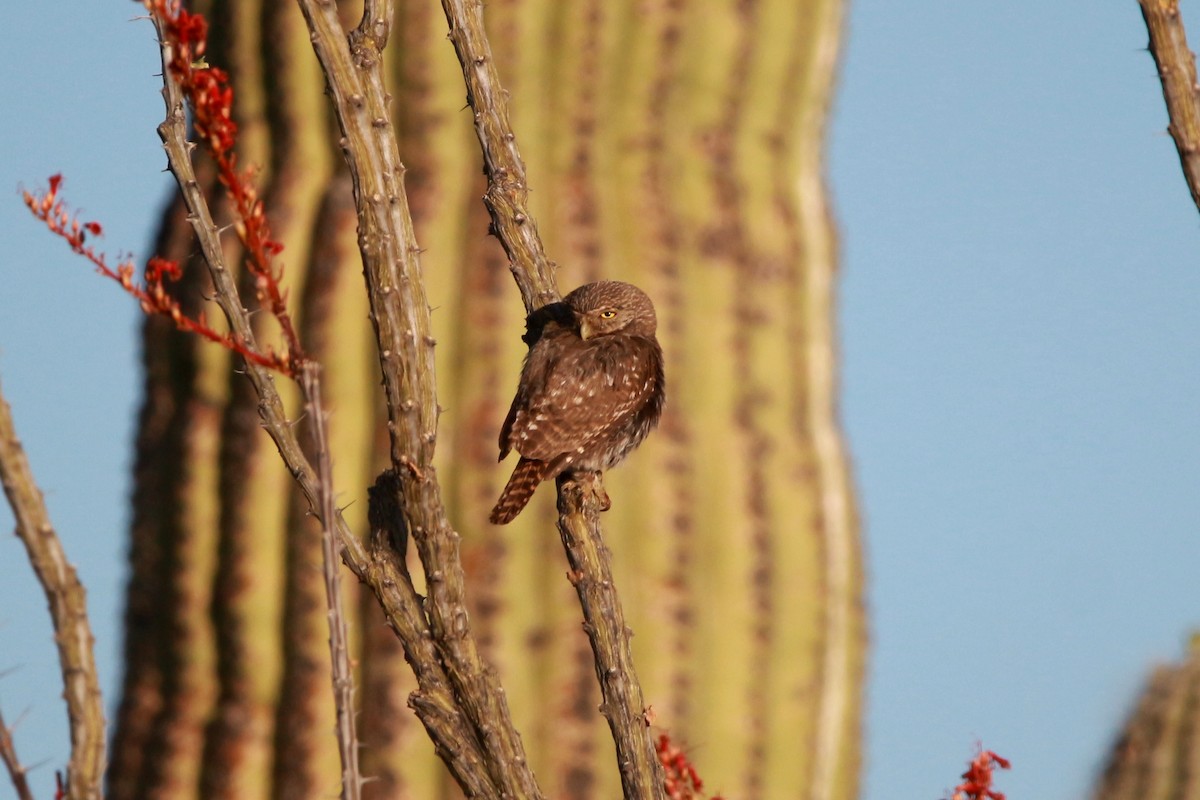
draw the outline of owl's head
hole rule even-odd
[[[655,336],[657,322],[654,307],[649,297],[633,284],[617,281],[599,281],[578,287],[564,298],[564,302],[574,311],[579,328],[581,338],[586,339],[618,333],[649,337]]]

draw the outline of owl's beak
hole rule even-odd
[[[580,321],[579,329],[581,339],[586,340],[590,338],[595,332],[590,322],[590,320],[587,316],[583,316]]]

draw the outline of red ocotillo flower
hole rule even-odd
[[[995,769],[1010,769],[1010,762],[989,750],[981,750],[962,775],[963,781],[955,789],[952,800],[1005,800],[1005,795],[991,788]]]

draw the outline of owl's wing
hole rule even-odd
[[[562,302],[545,307],[531,315],[527,320],[527,328],[534,332],[531,347],[524,361],[518,387],[499,435],[499,460],[503,461],[511,450],[518,447],[520,436],[526,425],[531,397],[543,390],[550,378],[560,353],[572,346],[568,342],[574,337],[567,325],[560,321]]]
[[[499,436],[499,461],[504,461],[514,445],[512,434],[514,424],[520,407],[524,403],[522,387],[519,387],[501,429]]]
[[[522,404],[514,403],[507,442],[525,458],[551,460],[575,450],[581,452],[603,435],[617,428],[642,406],[655,387],[654,362],[646,358],[632,337],[612,337],[609,341],[584,344],[576,339],[565,341],[557,357],[540,366],[531,359],[527,396]]]

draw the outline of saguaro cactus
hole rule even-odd
[[[1200,695],[1200,637],[1193,637],[1190,651],[1181,662],[1156,667],[1151,673],[1140,697],[1111,751],[1094,793],[1095,800],[1125,800],[1129,798],[1174,798],[1189,800],[1200,797],[1200,787],[1195,778],[1200,762],[1200,752],[1197,748],[1200,731],[1197,699]]]
[[[852,798],[856,793],[864,635],[858,531],[836,410],[834,311],[836,244],[822,180],[824,126],[841,30],[838,0],[588,0],[576,3],[500,0],[486,6],[489,33],[534,191],[530,201],[564,289],[598,277],[632,280],[656,298],[670,393],[661,431],[606,481],[614,506],[604,519],[651,719],[690,752],[708,786],[732,797]],[[295,502],[227,355],[148,321],[145,331],[146,392],[139,433],[124,683],[109,784],[112,797],[325,797],[338,785],[316,536]],[[478,154],[459,69],[436,4],[399,3],[389,57],[395,119],[437,332],[442,413],[438,470],[469,571],[473,624],[498,672],[542,787],[549,797],[613,797],[620,791],[586,641],[544,490],[516,522],[500,530],[485,521],[509,470],[495,465],[496,435],[520,368],[524,311],[498,246],[488,235]],[[354,237],[354,215],[322,84],[298,9],[280,0],[206,0],[218,42],[209,59],[234,75],[244,163],[261,163],[268,213],[280,240],[302,335],[325,366],[337,479],[352,527],[364,528],[366,490],[382,453],[378,379]],[[369,596],[355,602],[361,736],[368,797],[453,797],[449,780],[404,701],[413,681]],[[186,256],[190,245],[177,210],[165,214],[159,250]],[[189,303],[205,292],[197,277]]]

